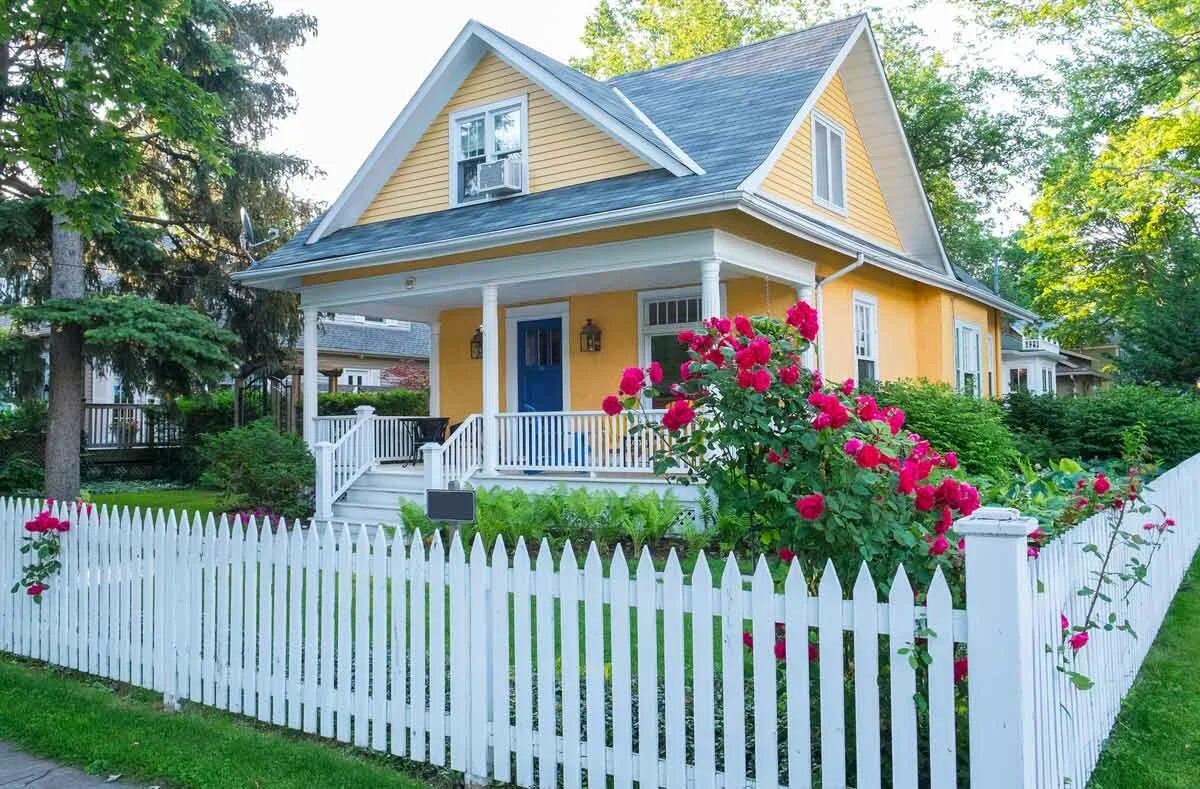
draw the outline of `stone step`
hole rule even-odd
[[[409,497],[415,500],[418,496],[423,500],[423,489],[415,486],[400,488],[393,486],[381,486],[374,484],[363,484],[361,479],[353,485],[343,498],[343,502],[350,504],[377,505],[382,506],[397,506],[400,497]]]
[[[396,503],[389,505],[361,504],[353,504],[343,501],[333,504],[333,521],[343,521],[351,523],[378,524],[388,524],[393,525],[401,523],[398,497]]]

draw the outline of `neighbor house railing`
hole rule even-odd
[[[499,469],[504,470],[530,470],[576,472],[610,472],[653,473],[655,453],[666,446],[660,435],[648,430],[633,432],[627,414],[611,416],[599,411],[499,413]],[[637,421],[660,421],[665,411],[634,412]]]
[[[1085,785],[1099,748],[1200,540],[1200,460],[1195,457],[1156,481],[1148,497],[1172,513],[1179,525],[1125,610],[1140,638],[1098,631],[1076,660],[1098,685],[1088,692],[1069,689],[1044,647],[1060,638],[1059,615],[1078,615],[1077,587],[1090,582],[1095,567],[1074,555],[1102,534],[1087,522],[1027,559],[1027,534],[1036,522],[1011,510],[983,509],[954,525],[965,540],[966,609],[955,609],[940,570],[918,606],[903,568],[892,578],[886,603],[864,567],[848,595],[832,566],[810,579],[794,563],[778,583],[761,556],[747,578],[734,557],[712,563],[701,554],[688,576],[672,553],[660,571],[644,551],[633,568],[618,548],[610,563],[592,544],[580,558],[569,544],[557,555],[545,541],[532,553],[522,540],[509,552],[500,539],[489,553],[479,537],[469,546],[363,526],[280,524],[53,505],[73,526],[62,537],[62,567],[38,606],[27,595],[0,596],[0,650],[160,691],[169,705],[182,699],[464,773],[468,783],[509,782],[529,786],[603,786],[683,787],[926,786],[941,789],[968,784],[975,789]],[[24,525],[44,504],[0,498],[0,577],[17,578],[29,556],[19,552]],[[955,684],[955,660],[964,648],[970,662],[965,691]],[[964,698],[970,731],[959,738]],[[931,660],[910,659],[918,645]]]
[[[181,431],[179,423],[163,414],[160,406],[139,404],[107,404],[85,403],[83,415],[84,437],[83,450],[126,449],[164,447],[176,447],[180,445]]]

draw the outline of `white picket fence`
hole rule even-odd
[[[928,608],[917,607],[903,571],[894,580],[889,603],[881,603],[869,574],[860,573],[849,601],[831,568],[812,597],[797,565],[779,595],[762,559],[747,579],[732,558],[713,568],[701,557],[687,582],[673,554],[660,574],[644,552],[633,572],[618,549],[606,572],[594,545],[580,566],[569,545],[557,558],[544,543],[533,558],[521,541],[509,557],[499,541],[489,558],[477,539],[468,558],[457,538],[445,551],[439,536],[406,544],[400,535],[353,527],[275,528],[150,513],[100,510],[80,517],[64,539],[64,568],[40,607],[21,594],[3,599],[0,648],[341,741],[523,786],[556,786],[604,785],[609,776],[620,786],[799,786],[847,784],[848,756],[859,786],[877,785],[888,774],[895,786],[916,786],[919,775],[932,775],[933,786],[955,786],[953,642],[964,640],[964,621],[940,576],[931,589]],[[0,569],[15,578],[21,525],[39,510],[33,501],[0,503]],[[939,634],[930,641],[935,660],[927,678],[919,678],[899,648],[912,645],[918,622]],[[926,684],[934,725],[919,727],[913,692]],[[776,658],[777,625],[787,629],[787,660]],[[880,654],[891,676],[881,699]],[[809,633],[821,659],[809,664]],[[847,703],[857,736],[847,740]],[[744,630],[753,636],[753,650],[743,644]]]
[[[1113,598],[1112,605],[1101,600],[1093,618],[1103,625],[1111,612],[1117,615],[1116,625],[1128,619],[1138,637],[1134,638],[1124,632],[1092,633],[1090,642],[1077,654],[1073,668],[1093,680],[1096,686],[1084,692],[1075,689],[1044,649],[1046,644],[1059,645],[1061,613],[1073,624],[1082,624],[1088,599],[1077,594],[1081,587],[1095,588],[1099,560],[1082,549],[1089,544],[1105,549],[1111,532],[1103,514],[1079,524],[1071,533],[1043,549],[1038,558],[1030,563],[1033,621],[1036,772],[1038,786],[1086,787],[1103,745],[1114,724],[1123,699],[1128,692],[1200,543],[1200,454],[1159,476],[1144,494],[1147,502],[1161,508],[1177,522],[1174,532],[1166,535],[1152,560],[1149,545],[1136,552],[1120,541],[1109,568],[1114,571],[1124,567],[1131,556],[1151,562],[1147,585],[1136,585],[1125,601],[1129,583],[1106,587],[1105,594]],[[1157,540],[1157,533],[1141,529],[1145,521],[1161,522],[1164,516],[1156,510],[1148,515],[1128,514],[1125,527]]]
[[[532,554],[521,541],[509,553],[499,541],[488,556],[481,541],[444,547],[440,538],[405,540],[399,532],[342,525],[291,528],[135,511],[58,512],[74,522],[64,539],[64,567],[40,607],[21,594],[0,598],[0,649],[160,691],[170,700],[183,699],[462,772],[470,783],[493,779],[525,786],[710,787],[952,787],[960,784],[959,761],[968,762],[972,788],[1082,786],[1196,546],[1200,457],[1158,479],[1150,495],[1179,522],[1130,609],[1139,640],[1120,633],[1094,634],[1078,665],[1099,682],[1090,692],[1069,689],[1044,647],[1057,642],[1059,611],[1072,616],[1081,603],[1073,594],[1094,569],[1079,548],[1100,534],[1090,521],[1028,561],[1024,542],[1033,524],[1013,511],[985,509],[955,525],[966,538],[968,610],[954,610],[944,578],[937,576],[920,607],[902,569],[883,603],[865,569],[855,579],[849,600],[831,566],[816,580],[792,566],[779,593],[761,556],[747,578],[733,558],[711,564],[702,556],[687,577],[673,554],[659,573],[646,553],[631,567],[619,550],[609,563],[591,546],[581,564],[569,545],[557,557],[545,543]],[[18,578],[23,524],[39,511],[40,502],[0,499],[0,577]],[[953,667],[962,643],[970,656],[968,753],[961,753]],[[919,637],[926,639],[932,662],[914,670],[907,654]]]

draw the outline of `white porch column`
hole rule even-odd
[[[428,379],[429,383],[429,417],[440,417],[440,343],[441,325],[440,321],[436,320],[430,323],[431,335]]]
[[[305,307],[302,314],[303,322],[302,420],[302,434],[307,445],[312,449],[316,441],[316,425],[315,421],[318,411],[318,313],[315,308]]]
[[[720,259],[711,258],[701,261],[701,307],[703,319],[719,316],[721,312],[720,289]]]
[[[813,285],[809,284],[802,284],[797,286],[796,291],[798,301],[804,302],[815,308],[815,289]],[[802,356],[802,361],[805,368],[812,370],[816,362],[815,345],[809,347]]]
[[[483,317],[482,322],[483,348],[482,369],[483,462],[482,474],[492,475],[496,473],[499,455],[498,448],[498,417],[500,397],[499,362],[499,349],[498,288],[494,285],[487,285],[482,288]]]

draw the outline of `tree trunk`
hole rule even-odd
[[[49,388],[48,425],[45,460],[46,468],[46,495],[58,499],[72,500],[78,496],[80,488],[80,459],[84,387],[83,331],[80,326],[52,327],[49,344]],[[67,225],[65,217],[56,214],[53,218],[52,247],[51,298],[83,298],[85,294],[82,236]],[[74,183],[64,182],[60,187],[60,194],[69,199],[76,197],[77,189]]]

